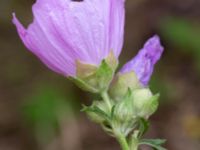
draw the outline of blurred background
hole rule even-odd
[[[11,22],[11,14],[14,10],[22,22],[26,25],[32,21],[31,6],[35,0],[0,0],[0,69],[0,150],[103,150],[119,150],[119,147],[113,138],[106,135],[99,126],[91,122],[84,113],[80,112],[81,104],[89,105],[93,96],[83,92],[63,77],[49,70],[32,54],[26,50],[18,36],[14,26]],[[127,17],[124,49],[120,58],[122,64],[134,56],[148,38],[155,34],[160,35],[165,49],[164,55],[160,61],[156,66],[155,71],[150,84],[150,88],[155,92],[161,92],[160,107],[156,114],[151,117],[151,127],[146,137],[156,138],[157,137],[167,139],[166,148],[170,150],[200,150],[200,0],[127,0],[126,6],[127,10],[126,17]]]

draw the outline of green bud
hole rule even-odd
[[[134,110],[137,115],[137,116],[145,118],[147,118],[151,115],[156,111],[158,106],[158,102],[159,94],[153,95],[150,90],[151,89],[146,88],[144,89],[138,89],[133,91],[133,102],[134,100],[133,104]]]
[[[116,106],[115,106],[113,114],[114,118],[113,124],[115,129],[116,129],[118,133],[125,135],[128,135],[132,130],[135,126],[135,124],[137,121],[137,116],[134,115],[133,103],[132,98],[132,93],[130,89],[129,89],[123,100],[117,102]]]
[[[158,106],[158,99],[159,95],[153,95],[149,89],[148,88],[144,88],[142,89],[136,89],[132,91],[131,89],[128,89],[128,91],[124,97],[124,98],[117,102],[117,103],[113,112],[114,120],[114,128],[117,129],[118,132],[124,135],[128,135],[136,126],[139,119],[140,118],[147,118],[156,111],[156,110]]]
[[[132,71],[133,72],[125,73],[118,73],[114,78],[112,82],[109,90],[109,94],[111,95],[112,99],[113,99],[117,101],[122,100],[123,98],[126,94],[129,88],[131,91],[137,89],[142,88],[142,86],[139,81],[135,73]]]
[[[103,60],[99,67],[90,64],[86,64],[82,62],[78,61],[76,62],[76,66],[77,70],[76,73],[76,77],[71,77],[69,78],[78,85],[81,89],[94,93],[100,93],[107,90],[113,78],[113,75],[116,69],[118,62],[117,64],[117,59],[115,58],[113,53],[111,52],[105,60]]]
[[[125,96],[123,101],[119,101],[115,107],[115,114],[120,121],[125,122],[130,120],[131,118],[132,120],[133,114],[133,107],[132,109],[133,101],[131,99],[132,95],[131,91],[128,91],[127,95]]]

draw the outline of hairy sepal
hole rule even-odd
[[[114,78],[111,84],[109,91],[109,93],[114,100],[119,101],[123,99],[123,98],[126,94],[128,89],[132,90],[133,92],[133,90],[142,88],[142,86],[136,75],[132,70],[131,72],[125,73],[118,73]]]
[[[76,83],[77,86],[86,91],[88,91],[94,93],[102,93],[102,91],[107,91],[108,88],[113,78],[114,73],[118,64],[117,61],[112,52],[111,52],[106,59],[102,60],[102,61],[99,67],[90,64],[86,64],[80,61],[77,61],[76,64],[77,73],[76,71],[76,77],[70,77],[71,80]]]

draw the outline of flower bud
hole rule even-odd
[[[134,91],[133,94],[133,106],[135,114],[137,114],[138,117],[147,118],[151,115],[156,111],[158,106],[158,102],[159,94],[153,95],[152,94],[150,90],[151,89],[146,88],[144,89],[139,89]]]
[[[111,84],[109,91],[110,96],[115,100],[118,101],[122,100],[123,98],[126,94],[129,88],[131,91],[137,89],[142,88],[142,86],[135,73],[133,72],[135,71],[130,71],[132,72],[125,73],[121,74],[123,73],[118,73],[114,78],[114,79]]]
[[[128,135],[133,128],[134,128],[135,124],[137,121],[137,115],[136,117],[134,111],[133,106],[133,102],[132,98],[133,96],[131,90],[129,89],[125,96],[123,100],[117,102],[116,106],[115,106],[113,114],[114,118],[114,123],[113,125],[117,132],[124,135]]]
[[[124,122],[131,119],[133,116],[134,111],[133,108],[133,101],[131,100],[132,98],[132,94],[130,90],[129,90],[127,95],[126,96],[123,101],[118,102],[118,103],[115,108],[115,113],[118,115],[116,115],[119,119],[124,121]]]
[[[115,124],[114,124],[116,129],[118,129],[118,133],[119,132],[125,135],[128,135],[133,128],[135,128],[139,118],[147,118],[155,112],[158,106],[158,99],[159,95],[153,95],[149,89],[145,88],[141,89],[137,89],[133,91],[129,89],[125,97],[120,101],[118,101],[114,109]]]
[[[128,87],[132,90],[143,88],[147,87],[151,76],[153,72],[154,67],[156,63],[160,58],[162,54],[164,49],[161,44],[160,42],[160,38],[156,35],[151,38],[145,43],[143,48],[139,51],[137,55],[123,66],[115,77],[111,85],[110,90],[110,94],[114,100],[121,100],[124,96],[126,94]]]
[[[157,62],[160,58],[164,50],[164,49],[160,42],[160,38],[156,35],[151,38],[145,43],[143,48],[139,51],[137,55],[123,66],[120,70],[121,73],[126,73],[132,71],[134,71],[136,74],[142,85],[145,87],[148,85],[150,79],[154,69],[154,67]]]

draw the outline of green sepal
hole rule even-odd
[[[156,150],[168,150],[160,145],[162,145],[167,141],[163,139],[144,139],[142,140],[141,140],[139,144],[142,145],[146,145],[150,146]]]
[[[118,101],[122,100],[122,99],[126,94],[128,89],[130,89],[132,91],[136,89],[138,89],[142,88],[142,86],[136,75],[132,70],[131,72],[125,73],[118,73],[114,78],[111,84],[109,91],[109,93],[114,100]]]
[[[78,87],[86,91],[88,91],[94,93],[98,93],[98,90],[95,88],[89,85],[85,82],[79,78],[69,77],[68,78],[68,79],[75,83]]]
[[[159,94],[153,95],[152,94],[150,90],[151,89],[145,88],[141,89],[138,89],[133,91],[133,102],[134,100],[133,104],[135,112],[136,115],[141,118],[147,118],[154,113],[157,109],[159,104],[158,102]]]
[[[148,117],[154,113],[155,113],[158,108],[159,104],[159,101],[158,100],[160,96],[160,94],[155,94],[157,95],[153,95],[152,98],[149,99],[148,104],[147,102],[145,106],[144,104],[144,110],[146,110],[145,114],[142,114],[145,116],[146,114],[146,117]]]
[[[113,75],[116,69],[118,63],[114,56],[112,52],[111,52],[106,59],[102,60],[102,61],[99,67],[90,64],[86,64],[80,61],[77,61],[76,64],[76,77],[69,77],[72,81],[76,83],[76,85],[80,87],[81,89],[94,93],[100,93],[107,90],[113,78]]]
[[[140,118],[139,121],[139,127],[138,131],[139,129],[138,138],[141,139],[144,134],[148,131],[150,123],[149,122],[149,121],[143,118]]]

